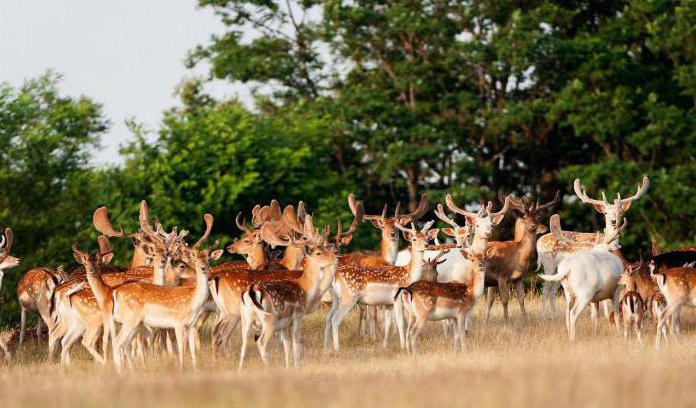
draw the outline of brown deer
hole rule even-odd
[[[179,366],[183,368],[183,358],[184,348],[188,340],[193,365],[196,366],[195,333],[195,326],[208,294],[208,276],[209,262],[220,257],[222,250],[211,251],[199,249],[209,235],[213,221],[213,216],[207,213],[204,217],[207,227],[203,236],[190,248],[181,243],[181,258],[196,271],[196,282],[194,287],[171,287],[142,282],[133,282],[118,286],[112,290],[112,297],[113,306],[111,310],[110,322],[117,321],[121,322],[121,330],[113,340],[113,356],[116,369],[121,370],[121,353],[125,351],[126,356],[130,356],[130,345],[141,324],[150,328],[167,329],[174,329],[176,335]]]
[[[472,267],[469,279],[466,283],[451,282],[447,283],[421,280],[412,283],[407,287],[400,288],[395,295],[395,307],[399,308],[403,306],[408,313],[408,321],[406,335],[406,346],[409,353],[416,353],[416,341],[422,329],[428,321],[445,320],[452,319],[456,321],[458,334],[455,338],[453,346],[456,347],[458,337],[462,352],[465,350],[466,322],[476,300],[483,294],[484,288],[485,264],[485,253],[464,250],[465,257],[471,261]]]
[[[301,353],[301,321],[303,316],[314,311],[320,302],[322,296],[329,288],[333,281],[338,263],[334,249],[327,241],[327,234],[321,235],[313,226],[311,216],[306,216],[302,241],[287,243],[291,245],[303,245],[306,256],[305,264],[301,276],[294,279],[255,282],[242,295],[242,344],[240,353],[239,368],[243,367],[251,325],[254,320],[261,326],[261,332],[256,341],[263,362],[268,365],[267,345],[274,333],[280,332],[285,354],[285,366],[290,367],[290,347],[292,342],[294,366],[299,364]],[[337,242],[341,240],[339,227]]]
[[[659,349],[662,337],[661,333],[666,325],[671,320],[669,327],[670,334],[676,339],[676,330],[675,325],[682,307],[696,305],[696,268],[690,267],[678,267],[664,268],[657,270],[655,261],[651,260],[649,264],[651,275],[657,284],[661,293],[664,297],[666,301],[666,308],[661,314],[658,319],[655,347]]]
[[[6,228],[3,235],[0,236],[0,289],[2,286],[2,280],[4,276],[4,270],[17,266],[20,262],[20,259],[10,255],[10,252],[13,241],[13,234],[11,228]],[[3,351],[6,359],[8,362],[10,358],[10,354],[4,339],[0,338],[0,347]]]
[[[37,267],[29,270],[23,275],[18,284],[16,291],[21,310],[20,321],[20,336],[19,340],[20,346],[24,341],[25,337],[27,316],[30,311],[39,314],[36,325],[36,335],[38,340],[41,340],[42,326],[50,327],[52,323],[50,312],[50,301],[54,288],[69,279],[63,268],[54,269],[43,267]]]
[[[504,319],[508,321],[508,303],[510,291],[510,285],[513,285],[523,318],[527,321],[527,315],[524,305],[524,285],[523,280],[535,251],[537,235],[547,232],[547,228],[542,222],[541,217],[545,211],[555,206],[560,200],[560,192],[557,191],[554,199],[547,203],[541,205],[538,201],[527,204],[522,199],[510,199],[510,206],[515,217],[515,230],[518,236],[512,241],[493,241],[487,243],[486,257],[487,261],[486,282],[487,286],[492,286],[488,290],[488,303],[486,320],[489,319],[494,299],[495,285],[497,287],[503,307]],[[502,196],[500,201],[505,201]]]
[[[557,267],[562,258],[567,254],[575,252],[582,252],[591,250],[597,238],[595,233],[563,231],[564,240],[557,239],[555,235],[550,233],[539,238],[537,242],[537,253],[538,261],[537,270],[543,265],[545,274],[550,275],[556,273]],[[602,193],[602,200],[590,198],[578,178],[574,182],[574,193],[584,203],[592,205],[598,212],[604,215],[605,221],[605,229],[598,239],[602,240],[602,235],[612,235],[622,226],[622,218],[633,202],[641,197],[647,192],[650,180],[644,176],[642,182],[634,195],[624,199],[618,194],[614,202],[609,202]],[[547,305],[555,312],[556,294],[560,285],[554,281],[548,281],[543,283],[542,306],[542,318],[546,316]],[[618,238],[609,249],[620,255],[619,248],[620,248]]]
[[[421,279],[423,264],[423,254],[427,247],[428,241],[433,240],[440,230],[431,228],[433,221],[426,223],[421,230],[416,230],[411,221],[411,229],[404,228],[398,219],[393,226],[402,231],[404,238],[411,244],[411,260],[408,267],[386,266],[377,266],[371,267],[355,265],[341,265],[338,269],[333,287],[333,293],[336,297],[327,319],[331,324],[331,333],[333,337],[333,346],[335,351],[339,350],[338,332],[343,319],[352,308],[358,303],[370,306],[383,306],[387,308],[385,316],[385,325],[383,347],[387,346],[395,293],[398,288],[404,286]],[[403,320],[398,318],[396,322],[403,347],[404,332]],[[325,331],[324,348],[328,347],[329,336]]]
[[[624,340],[627,341],[630,329],[633,329],[639,343],[642,344],[642,338],[641,334],[642,324],[644,320],[647,303],[637,290],[637,282],[635,278],[635,272],[632,265],[626,265],[619,279],[619,285],[623,285],[625,289],[618,306],[619,310],[619,317],[623,327]]]

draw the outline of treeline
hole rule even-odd
[[[112,216],[126,231],[136,229],[138,201],[148,199],[153,213],[166,224],[201,229],[200,215],[207,211],[216,215],[215,232],[223,242],[236,236],[235,214],[276,197],[284,204],[304,200],[322,222],[348,221],[346,194],[355,191],[371,213],[386,203],[415,206],[419,194],[426,191],[434,204],[450,191],[461,204],[494,198],[499,190],[549,200],[558,188],[566,197],[559,209],[565,229],[599,230],[604,222],[592,209],[572,199],[572,180],[579,176],[590,192],[629,195],[644,174],[651,178],[650,194],[632,206],[623,246],[634,256],[656,239],[665,249],[694,245],[696,206],[696,3],[689,1],[531,1],[523,3],[491,1],[304,1],[300,2],[200,0],[200,6],[214,9],[228,29],[191,52],[186,64],[209,63],[210,77],[185,83],[178,91],[182,106],[169,110],[153,135],[131,123],[136,141],[123,149],[124,165],[113,168],[92,168],[89,161],[110,123],[97,101],[62,94],[57,89],[58,77],[49,73],[17,88],[0,84],[0,226],[12,226],[17,237],[13,252],[24,259],[21,267],[6,272],[2,292],[1,314],[16,312],[15,285],[24,269],[37,265],[72,265],[69,245],[76,240],[86,247],[95,237],[90,215],[97,206],[108,205]],[[217,100],[204,92],[206,80],[244,82],[256,90],[253,110],[234,100]],[[375,230],[365,225],[354,245],[367,247],[375,244]],[[114,240],[122,263],[129,243]]]

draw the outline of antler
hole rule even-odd
[[[466,211],[454,204],[451,194],[448,193],[445,198],[445,201],[448,208],[452,211],[461,215],[463,215],[467,217],[477,217],[476,213]]]
[[[194,244],[192,248],[196,250],[207,240],[212,230],[213,222],[213,216],[208,213],[203,216],[206,225],[206,229],[204,233],[198,241]]]
[[[411,224],[411,228],[409,229],[405,228],[401,223],[400,220],[396,220],[394,224],[398,229],[404,232],[406,232],[411,233],[415,235],[417,232],[417,231],[412,221],[410,224]]]
[[[114,229],[108,217],[108,211],[107,207],[101,207],[94,211],[93,218],[93,223],[97,231],[110,237],[129,237],[135,234],[125,234],[123,230],[117,231]]]
[[[460,226],[451,218],[447,216],[444,212],[443,206],[440,204],[438,204],[434,213],[439,219],[447,223],[456,229],[460,228]]]
[[[348,231],[342,234],[341,227],[341,223],[339,219],[337,226],[337,231],[335,239],[337,246],[346,245],[349,243],[359,224],[363,222],[364,213],[364,209],[361,202],[357,202],[352,192],[348,197],[348,202],[351,213],[355,216]]]
[[[245,219],[240,222],[240,218],[242,217],[242,213],[240,211],[235,218],[235,222],[238,228],[244,232],[248,234],[251,234],[251,230],[245,225],[246,220]]]
[[[503,207],[497,212],[495,213],[491,213],[492,206],[492,202],[490,201],[489,200],[488,204],[486,208],[486,211],[492,219],[493,218],[502,215],[507,212],[508,209],[510,205],[510,198],[511,197],[507,196],[505,198]]]
[[[525,206],[524,200],[520,198],[521,199],[517,199],[504,194],[502,190],[498,190],[498,198],[501,203],[505,202],[506,197],[509,198],[512,209],[515,209],[523,213],[527,213],[527,209]]]
[[[622,203],[631,202],[636,200],[641,197],[647,192],[649,185],[649,180],[647,176],[644,176],[642,180],[642,184],[638,187],[636,194],[632,196],[625,199],[621,199],[619,195],[619,198],[620,202]]]
[[[411,213],[402,215],[398,215],[398,204],[397,207],[397,213],[395,213],[395,218],[398,218],[402,223],[406,223],[418,220],[428,211],[429,205],[426,194],[422,194],[419,203],[418,207]]]
[[[579,178],[576,178],[574,182],[574,191],[576,195],[583,203],[587,203],[595,205],[607,205],[608,203],[603,193],[603,199],[602,201],[590,198],[586,193],[584,185],[582,186]]]
[[[385,220],[387,217],[387,209],[388,205],[386,204],[385,204],[381,215],[370,215],[366,214],[364,215],[364,219],[369,220],[376,219],[380,219]]]
[[[13,241],[13,233],[11,229],[10,228],[6,228],[4,234],[5,235],[0,236],[2,240],[0,243],[0,249],[4,249],[7,254],[9,254]]]
[[[555,206],[556,205],[560,202],[560,192],[561,191],[557,190],[553,200],[549,202],[542,205],[539,205],[538,201],[537,200],[536,209],[538,211],[545,210]]]
[[[97,239],[99,247],[98,255],[99,259],[102,256],[107,254],[113,252],[112,248],[109,241],[107,237],[103,235],[99,235]]]

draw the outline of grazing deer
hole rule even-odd
[[[486,257],[487,261],[486,282],[487,286],[492,286],[488,290],[488,303],[486,320],[488,320],[494,300],[495,285],[497,287],[503,307],[505,321],[508,321],[508,303],[510,291],[510,284],[514,285],[515,292],[523,318],[527,321],[527,316],[524,304],[524,285],[523,280],[536,247],[537,235],[545,233],[548,229],[541,222],[541,216],[544,211],[556,205],[560,200],[560,192],[557,191],[554,200],[540,205],[538,200],[527,205],[523,200],[510,199],[512,212],[516,219],[515,226],[516,236],[513,241],[495,241],[487,243]],[[501,201],[505,200],[501,196]]]
[[[117,370],[121,369],[121,354],[124,350],[129,357],[130,345],[141,324],[151,328],[174,329],[176,336],[179,366],[183,367],[184,348],[188,340],[193,365],[196,365],[195,335],[194,330],[202,308],[208,296],[208,277],[209,261],[220,258],[222,250],[211,251],[199,249],[211,232],[214,217],[207,213],[204,217],[206,230],[202,237],[190,248],[181,243],[181,257],[184,262],[196,271],[196,281],[194,287],[171,287],[142,282],[134,282],[121,285],[112,290],[112,299],[113,305],[109,319],[112,333],[114,332],[113,321],[121,321],[121,329],[116,337],[112,339],[114,364]]]
[[[679,267],[663,268],[659,271],[655,262],[651,260],[649,264],[651,275],[657,284],[661,293],[664,297],[666,301],[666,307],[663,312],[659,315],[657,326],[657,334],[655,343],[655,347],[659,348],[661,343],[662,333],[667,324],[671,320],[669,327],[670,334],[676,339],[676,323],[682,307],[687,306],[691,307],[696,304],[696,268],[690,267]]]
[[[453,347],[456,347],[458,337],[462,352],[465,348],[466,322],[476,300],[483,294],[484,287],[485,265],[485,253],[475,253],[468,250],[462,251],[472,264],[472,269],[467,283],[459,283],[455,282],[443,283],[432,281],[421,280],[414,282],[407,287],[399,288],[395,296],[395,307],[399,310],[403,306],[408,313],[408,321],[406,333],[406,340],[407,352],[416,353],[416,341],[420,332],[428,321],[445,320],[456,320],[458,335],[454,339]]]
[[[575,252],[566,254],[561,260],[558,266],[558,271],[555,275],[545,274],[538,275],[545,281],[560,282],[563,287],[566,300],[566,323],[570,341],[575,340],[575,327],[578,318],[587,305],[592,304],[595,311],[599,301],[612,299],[615,311],[618,304],[620,292],[618,285],[619,278],[624,268],[623,262],[620,257],[609,251],[610,248],[615,248],[615,241],[626,227],[628,221],[624,218],[624,224],[611,234],[596,234],[595,244],[589,252]],[[560,217],[555,213],[550,222],[551,232],[559,242],[565,242],[571,240],[560,228]],[[595,334],[597,333],[598,325],[596,313],[592,313]]]
[[[20,262],[20,259],[10,255],[10,252],[13,241],[13,234],[11,228],[5,228],[4,235],[0,236],[0,289],[2,286],[2,280],[4,276],[4,270],[17,266]],[[10,358],[10,354],[4,340],[0,338],[0,347],[3,351],[6,359],[8,362]]]
[[[322,296],[332,284],[338,263],[334,248],[327,244],[327,234],[320,235],[313,226],[311,216],[307,216],[304,225],[303,238],[301,243],[294,242],[286,243],[292,245],[303,245],[306,256],[302,275],[296,279],[255,282],[242,295],[242,344],[240,352],[239,369],[243,367],[251,325],[254,320],[261,326],[261,332],[256,341],[263,362],[268,365],[267,345],[274,333],[280,332],[285,354],[285,366],[290,367],[290,347],[292,343],[294,365],[298,366],[301,355],[301,320],[303,316],[315,310],[319,304]],[[340,227],[336,241],[340,240]]]
[[[333,337],[333,346],[335,351],[339,350],[338,332],[343,319],[352,308],[358,303],[370,306],[384,306],[389,310],[385,315],[385,325],[383,347],[387,346],[395,293],[399,288],[421,279],[423,266],[423,255],[429,241],[435,238],[440,230],[431,228],[433,221],[426,223],[420,231],[416,230],[412,222],[410,229],[404,228],[398,220],[394,224],[396,228],[402,231],[405,240],[411,244],[411,259],[408,267],[386,266],[369,267],[356,265],[341,265],[338,269],[333,287],[333,293],[336,297],[327,319],[331,324],[331,333]],[[396,325],[404,347],[404,336],[403,319],[397,318]],[[328,347],[328,332],[325,332],[324,346]]]
[[[564,256],[571,253],[587,251],[591,250],[595,245],[596,235],[592,233],[572,232],[563,232],[564,239],[559,239],[555,234],[547,234],[539,238],[537,242],[537,270],[543,265],[545,275],[551,275],[556,273],[557,267]],[[644,176],[642,182],[634,195],[623,200],[619,194],[612,204],[602,193],[602,200],[590,198],[578,178],[574,182],[574,192],[581,202],[592,205],[598,212],[604,215],[605,221],[604,235],[614,235],[621,225],[622,218],[633,202],[641,197],[648,191],[649,179]],[[555,313],[555,300],[559,285],[554,281],[548,281],[543,284],[542,303],[542,318],[546,316],[548,306]],[[620,246],[618,238],[606,249],[618,252]]]

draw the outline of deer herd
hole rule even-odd
[[[351,193],[346,200],[354,221],[346,231],[339,221],[334,235],[328,225],[318,227],[302,202],[282,208],[277,201],[251,209],[251,225],[239,214],[235,221],[242,235],[226,248],[229,253],[241,255],[245,260],[211,264],[223,254],[217,243],[208,244],[215,218],[210,214],[203,215],[204,233],[194,240],[185,229],[166,231],[158,221],[151,222],[146,201],[141,202],[138,231],[128,232],[113,227],[105,206],[93,213],[93,226],[99,233],[96,253],[72,245],[72,253],[79,266],[70,271],[39,266],[26,271],[16,288],[21,312],[19,343],[25,342],[27,314],[37,313],[37,338],[47,326],[49,359],[60,350],[60,362],[65,365],[71,364],[71,347],[79,341],[97,363],[106,364],[110,359],[117,372],[158,351],[177,356],[179,365],[183,368],[187,348],[194,368],[200,343],[199,331],[209,320],[213,351],[227,349],[238,326],[241,337],[238,366],[242,369],[251,335],[264,363],[268,364],[268,345],[277,333],[284,352],[285,366],[298,365],[302,354],[302,326],[305,315],[324,312],[324,348],[339,352],[342,320],[354,309],[359,311],[359,334],[368,329],[374,337],[381,321],[383,328],[383,347],[387,347],[394,324],[401,348],[415,354],[420,333],[429,321],[442,321],[443,336],[452,336],[452,345],[464,351],[474,305],[486,293],[486,321],[498,293],[506,323],[511,291],[519,303],[522,318],[527,321],[524,279],[534,258],[543,269],[542,320],[554,314],[556,293],[561,286],[566,300],[565,321],[570,340],[575,340],[577,320],[589,304],[595,333],[598,329],[600,302],[615,328],[642,343],[642,331],[649,317],[655,329],[655,346],[679,335],[681,307],[696,306],[696,252],[693,248],[661,253],[655,244],[648,260],[628,261],[621,252],[620,239],[628,224],[626,215],[633,202],[647,193],[649,182],[646,176],[634,195],[623,199],[618,193],[614,200],[591,198],[578,179],[574,184],[575,197],[604,215],[605,224],[602,232],[563,231],[558,213],[551,216],[546,227],[546,213],[560,202],[560,193],[547,203],[500,195],[501,207],[495,212],[493,202],[482,203],[478,209],[457,205],[450,194],[435,208],[433,221],[420,221],[429,211],[425,194],[411,213],[401,213],[398,203],[392,217],[386,205],[380,215],[369,215]],[[344,252],[360,224],[367,220],[381,232],[380,250]],[[129,239],[135,245],[129,265],[123,268],[109,264],[114,255],[109,239]],[[8,227],[0,238],[0,285],[4,270],[18,265],[21,260],[10,255],[14,234]],[[513,240],[492,241],[493,234],[508,212],[515,217]],[[441,244],[438,237],[441,231],[451,243]],[[433,228],[435,220],[443,221],[447,228]],[[409,247],[399,252],[401,236]],[[9,358],[8,346],[0,340],[5,356]],[[282,257],[275,248],[285,248]]]

